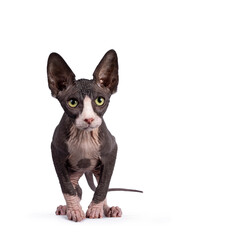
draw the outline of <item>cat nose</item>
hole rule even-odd
[[[85,122],[89,124],[91,124],[92,123],[94,119],[92,118],[88,118],[84,119]]]

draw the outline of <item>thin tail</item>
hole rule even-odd
[[[143,193],[143,191],[139,190],[132,189],[118,188],[109,188],[108,191],[125,191],[134,192]]]
[[[87,172],[86,174],[85,172],[85,176],[88,184],[90,188],[94,191],[96,190],[96,186],[95,186],[93,178],[93,174],[91,172]],[[143,191],[139,190],[130,189],[120,188],[109,188],[108,191],[125,191],[134,192],[143,193]]]
[[[90,172],[86,172],[85,175],[87,182],[90,188],[94,191],[96,190],[96,186],[95,186],[93,178],[93,174]]]

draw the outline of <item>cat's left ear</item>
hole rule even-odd
[[[99,86],[108,88],[111,92],[112,94],[116,92],[117,91],[118,81],[118,60],[116,52],[113,50],[109,50],[104,56],[96,68],[93,74],[94,79]]]

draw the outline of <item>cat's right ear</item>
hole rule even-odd
[[[49,56],[48,60],[47,67],[48,85],[51,91],[53,97],[57,97],[59,92],[64,90],[70,85],[74,84],[75,80],[75,75],[67,64],[64,60],[59,54],[55,53],[51,53]]]

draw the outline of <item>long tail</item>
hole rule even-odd
[[[139,190],[132,189],[118,188],[109,188],[108,191],[125,191],[134,192],[143,193],[143,191]]]
[[[95,186],[93,178],[93,174],[90,172],[86,172],[85,175],[87,182],[90,188],[94,191],[96,190],[96,186]]]
[[[93,174],[91,172],[87,172],[86,174],[85,172],[85,176],[88,184],[90,188],[94,191],[96,190],[96,186],[95,186],[93,178]],[[120,188],[109,188],[108,191],[125,191],[134,192],[143,193],[143,191],[139,190],[130,189]]]

